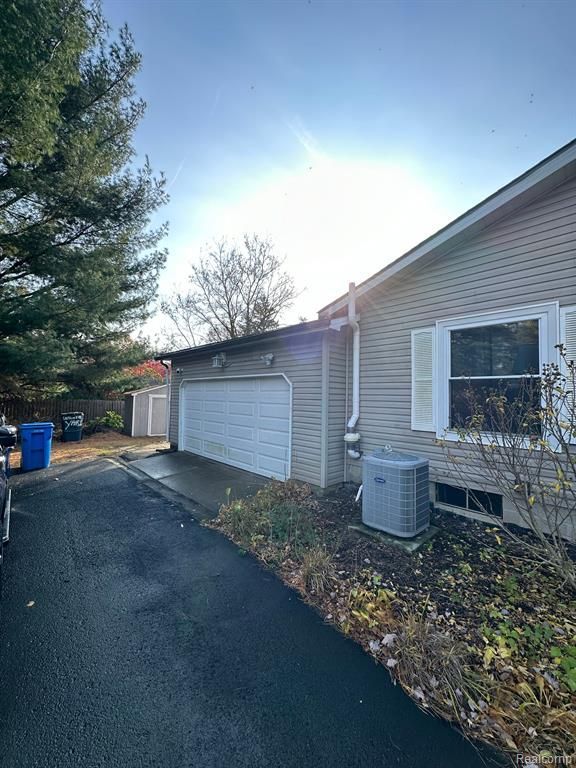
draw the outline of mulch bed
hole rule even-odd
[[[506,539],[500,528],[446,512],[432,512],[431,523],[441,531],[417,553],[408,553],[398,547],[367,537],[347,527],[361,522],[361,505],[355,501],[356,488],[343,488],[318,500],[317,524],[326,545],[335,555],[339,569],[350,575],[368,568],[382,574],[384,585],[397,589],[420,605],[436,606],[439,612],[448,612],[457,619],[476,618],[480,609],[507,602],[513,597],[515,610],[528,616],[539,612],[539,597],[554,596],[554,603],[559,610],[570,608],[572,618],[576,619],[573,601],[570,606],[565,602],[566,593],[553,574],[538,570],[539,581],[536,577],[536,564],[527,565],[525,553],[520,546]],[[529,534],[516,530],[516,534],[529,538]]]
[[[327,588],[314,592],[304,578],[302,550],[270,534],[270,519],[255,525],[253,535],[238,535],[225,508],[212,524],[274,569],[327,619],[364,646],[423,708],[454,721],[470,736],[494,743],[515,757],[515,753],[564,755],[576,760],[576,599],[554,573],[528,560],[521,544],[510,541],[500,528],[447,513],[433,513],[432,522],[442,530],[417,553],[411,553],[348,528],[361,521],[361,506],[355,500],[356,488],[345,488],[320,498],[299,484],[273,484],[260,493],[266,504],[259,500],[238,502],[247,511],[287,504],[306,511],[316,542],[330,554],[332,564]]]

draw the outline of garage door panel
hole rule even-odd
[[[278,461],[285,462],[287,461],[287,455],[288,451],[287,447],[270,445],[266,445],[266,457],[268,457]]]
[[[226,412],[225,403],[220,400],[206,400],[204,409],[206,413],[211,413],[222,414]]]
[[[181,448],[244,469],[268,476],[285,479],[289,473],[290,433],[290,391],[288,383],[282,377],[219,380],[198,382],[185,382],[181,392],[182,434]]]
[[[234,462],[237,464],[242,464],[244,469],[245,468],[253,472],[256,469],[254,453],[249,451],[236,448],[229,448],[228,455],[230,462]]]
[[[237,437],[233,437],[228,435],[226,441],[227,446],[244,450],[254,451],[256,442],[253,435],[251,439]]]
[[[224,421],[217,422],[213,420],[205,419],[203,423],[203,432],[208,435],[223,436],[225,435],[225,431],[226,425]]]
[[[222,393],[227,391],[227,381],[210,380],[210,382],[200,383],[200,391],[205,393],[205,398],[212,399],[216,397],[218,393]]]
[[[228,402],[228,410],[229,414],[234,415],[240,415],[254,417],[256,412],[256,403],[248,403],[244,401],[239,402]]]
[[[285,463],[281,460],[276,460],[270,457],[259,457],[257,466],[254,471],[258,473],[278,478],[283,477]]]
[[[272,418],[289,419],[290,410],[289,405],[281,403],[275,403],[261,402],[258,406],[258,416],[266,418]]]
[[[262,430],[266,430],[279,433],[288,434],[289,430],[289,424],[287,419],[275,418],[259,418],[257,421],[258,428]]]
[[[258,381],[255,379],[237,379],[239,380],[229,381],[228,384],[229,391],[232,393],[236,393],[240,392],[245,393],[250,392],[254,392],[258,390]]]
[[[248,416],[228,415],[227,419],[227,423],[230,425],[247,428],[254,429],[256,421],[254,417]]]
[[[254,428],[247,426],[241,426],[232,424],[228,424],[227,433],[231,439],[237,439],[235,438],[246,440],[253,442],[254,440]]]
[[[203,450],[203,443],[202,439],[197,437],[191,436],[185,436],[186,443],[188,447],[188,450],[199,453]]]
[[[278,445],[285,447],[288,445],[289,439],[288,441],[289,436],[287,431],[281,431],[277,429],[272,430],[268,429],[261,429],[259,425],[257,437],[257,440],[263,444]]]
[[[218,459],[226,457],[226,447],[221,443],[217,443],[212,441],[204,440],[203,439],[202,444],[203,449],[207,456],[213,457]]]

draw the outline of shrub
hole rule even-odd
[[[532,540],[519,536],[515,527],[492,513],[491,509],[476,498],[477,506],[533,559],[546,567],[551,567],[576,593],[576,565],[569,539],[576,529],[576,463],[572,444],[576,437],[576,361],[568,360],[564,348],[559,345],[562,364],[545,364],[540,377],[526,377],[519,380],[519,394],[512,399],[497,381],[494,389],[479,396],[471,385],[465,393],[466,407],[470,414],[457,429],[459,441],[457,445],[441,441],[450,467],[461,480],[460,485],[499,493],[515,511],[520,521],[533,535]]]
[[[283,502],[271,506],[268,512],[270,543],[281,548],[293,550],[294,554],[298,554],[303,548],[313,545],[315,537],[311,519],[307,510],[291,502]]]
[[[117,431],[122,431],[124,428],[124,424],[122,416],[118,413],[114,411],[107,411],[103,417],[100,417],[98,421],[104,426]]]
[[[262,533],[265,529],[266,519],[262,514],[251,502],[251,500],[236,500],[222,507],[219,514],[220,521],[229,529],[233,536],[245,544],[253,543],[256,537]]]
[[[108,430],[123,431],[124,427],[123,417],[118,413],[114,411],[107,411],[104,416],[98,417],[85,423],[83,429],[88,434],[93,434],[97,432],[102,432]]]
[[[332,577],[333,567],[332,557],[323,546],[316,545],[305,551],[302,556],[302,577],[305,589],[310,592],[320,594],[325,592]]]

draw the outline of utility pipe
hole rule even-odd
[[[351,282],[349,285],[348,298],[348,323],[352,329],[353,333],[352,366],[352,413],[348,422],[347,426],[349,430],[353,430],[358,422],[360,414],[360,329],[356,314],[355,291],[355,283]]]
[[[167,388],[166,395],[166,434],[165,432],[166,441],[169,442],[170,438],[170,421],[171,399],[171,365],[163,360],[160,360],[161,365],[165,368],[165,383]]]

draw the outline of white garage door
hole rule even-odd
[[[229,464],[258,474],[283,480],[289,476],[290,449],[290,388],[288,382],[279,376],[256,378],[221,379],[183,383],[181,391],[181,438],[179,442],[181,449]]]

